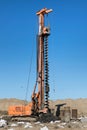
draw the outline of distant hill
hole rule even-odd
[[[5,111],[9,109],[7,108],[11,105],[18,105],[23,104],[24,106],[24,100],[21,100],[13,98],[9,99],[5,98],[6,99],[0,99],[0,110]]]
[[[84,99],[80,98],[78,99],[74,99],[76,100],[71,99],[59,100],[53,101],[49,101],[50,108],[55,108],[55,105],[60,104],[66,103],[66,105],[72,107],[70,108],[74,108],[78,109],[78,114],[81,115],[86,115],[87,117],[87,99]],[[7,111],[9,106],[12,105],[24,105],[25,101],[24,103],[24,100],[14,99],[16,98],[6,99],[8,98],[4,99],[0,99],[0,111]]]
[[[73,108],[78,109],[78,114],[81,115],[86,115],[87,117],[87,98],[80,98],[78,99],[74,99],[76,100],[72,99],[58,100],[54,101],[50,101],[50,106],[52,109],[55,105],[60,104],[66,103],[65,107],[66,106],[70,106],[72,110]]]

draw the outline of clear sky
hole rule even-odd
[[[38,17],[36,16],[36,12],[41,9],[45,7],[49,9],[52,8],[53,12],[49,14],[46,18],[46,24],[50,23],[51,30],[51,34],[49,38],[49,66],[50,72],[49,70],[50,78],[49,82],[50,84],[50,99],[54,99],[75,98],[87,98],[87,0],[0,0],[0,98],[14,98],[25,99],[27,83],[29,71],[31,60],[32,51],[34,52],[33,57],[31,71],[28,93],[27,99],[28,97],[29,101],[34,87],[36,76],[36,35],[38,32]]]

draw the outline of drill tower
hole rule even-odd
[[[34,87],[34,90],[31,97],[32,99],[32,101],[27,105],[21,105],[13,106],[9,106],[8,113],[9,115],[14,116],[23,116],[36,115],[40,113],[47,113],[49,110],[49,104],[48,100],[49,94],[49,72],[48,55],[48,37],[50,34],[50,30],[48,26],[46,27],[44,22],[45,20],[44,21],[44,16],[52,11],[52,9],[48,10],[49,9],[45,8],[41,10],[36,13],[38,15],[39,19],[39,29],[37,39],[38,37],[37,48],[37,78],[36,83]],[[36,94],[35,90],[36,92],[36,86],[38,86],[38,91]]]
[[[43,109],[45,107],[47,109],[49,109],[48,96],[49,98],[49,71],[48,56],[48,37],[50,34],[50,28],[45,26],[44,19],[44,15],[45,15],[51,12],[52,10],[53,9],[47,10],[49,9],[45,8],[41,10],[36,13],[38,15],[39,19],[39,29],[38,38],[37,53],[37,72],[38,78],[37,82],[38,80],[38,85],[39,95],[40,95],[38,103],[39,103],[39,109]]]

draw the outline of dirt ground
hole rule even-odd
[[[9,126],[4,127],[0,128],[0,130],[87,130],[87,126],[86,123],[83,127],[81,123],[78,124],[78,123],[70,125],[69,123],[67,124],[61,123],[55,122],[57,123],[50,123],[52,122],[48,123],[41,123],[37,122],[33,123],[29,123],[29,125],[26,124],[28,123],[23,124],[19,124],[18,126],[17,122],[15,123],[10,123]],[[22,121],[21,123],[23,123]]]

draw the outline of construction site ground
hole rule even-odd
[[[40,121],[32,120],[32,119],[28,121],[12,121],[14,122],[9,121],[5,122],[6,121],[2,120],[2,116],[6,114],[7,114],[8,106],[11,105],[15,105],[24,104],[24,101],[23,100],[13,99],[0,99],[0,118],[1,116],[0,123],[0,129],[3,130],[22,130],[26,129],[27,130],[27,129],[32,130],[58,130],[56,129],[61,130],[78,130],[80,129],[87,130],[87,99],[80,99],[82,98],[74,100],[70,99],[62,100],[50,101],[50,108],[54,108],[56,104],[62,104],[66,103],[66,105],[72,107],[70,108],[74,108],[78,110],[78,119],[76,120],[72,120],[68,122],[62,122],[59,120],[55,120],[51,118],[52,119],[48,122],[47,122],[43,123],[45,122],[38,120]]]

